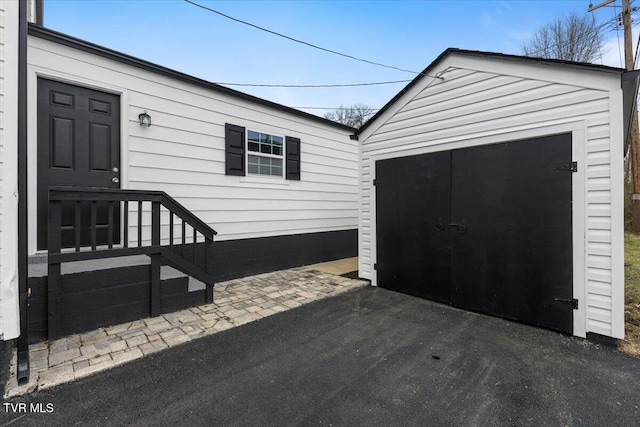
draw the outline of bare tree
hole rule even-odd
[[[356,128],[360,127],[377,111],[372,107],[361,103],[357,103],[347,107],[342,105],[336,109],[325,113],[324,118]]]
[[[602,57],[602,48],[604,44],[602,26],[598,26],[590,16],[573,13],[572,14],[558,18],[551,22],[540,27],[529,42],[522,45],[522,51],[525,56],[581,62],[594,62]]]

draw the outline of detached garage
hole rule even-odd
[[[505,318],[585,337],[588,332],[615,338],[624,338],[623,211],[623,161],[626,130],[630,114],[622,105],[635,99],[635,75],[617,68],[472,51],[448,49],[357,132],[361,145],[360,275],[382,287]]]

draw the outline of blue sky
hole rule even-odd
[[[338,84],[412,79],[414,74],[373,66],[312,49],[232,21],[179,0],[45,0],[44,23],[49,28],[177,70],[214,82],[278,84]],[[373,61],[420,72],[444,50],[449,47],[517,54],[521,54],[521,44],[530,38],[539,26],[558,16],[572,12],[585,13],[590,0],[430,1],[194,1],[234,17],[330,49]],[[403,88],[404,84],[347,88],[232,88],[292,107],[335,107],[359,102],[380,108]],[[602,63],[621,67],[617,32],[613,30],[606,35],[607,42]],[[597,23],[609,22],[620,10],[620,0],[617,6],[598,9],[593,15]],[[305,110],[322,116],[324,110],[308,109]]]

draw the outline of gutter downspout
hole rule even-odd
[[[27,237],[28,233],[27,216],[27,89],[27,48],[28,6],[26,1],[19,1],[18,68],[18,209],[18,267],[20,326],[20,335],[17,340],[17,348],[18,368],[17,377],[19,385],[28,382],[30,368],[29,364],[28,313],[28,274],[27,266],[28,258]]]

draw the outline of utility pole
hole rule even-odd
[[[640,235],[640,146],[638,131],[638,123],[637,100],[632,111],[632,116],[630,134],[630,156],[633,194],[632,195],[632,212],[633,234]],[[622,16],[623,16],[625,53],[625,67],[628,72],[634,69],[634,58],[632,44],[632,29],[630,0],[622,0],[623,6]]]
[[[629,160],[631,165],[632,205],[632,213],[633,233],[640,236],[640,140],[638,132],[638,122],[637,101],[632,111],[632,117],[630,125],[630,143]],[[625,65],[626,70],[630,71],[634,69],[634,59],[633,50],[631,12],[630,0],[622,0],[622,20],[624,29]],[[616,0],[607,0],[595,6],[589,5],[588,13],[611,3]]]

